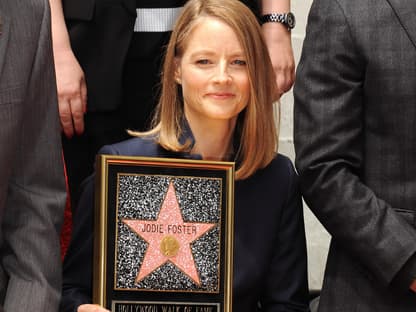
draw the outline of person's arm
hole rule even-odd
[[[287,161],[287,191],[285,194],[285,202],[281,212],[279,225],[277,228],[278,232],[275,251],[270,262],[270,266],[265,283],[265,291],[261,299],[262,311],[309,311],[308,296],[307,264],[306,243],[302,201],[298,183],[298,178],[291,162]]]
[[[291,33],[282,23],[273,23],[269,22],[262,25],[263,34],[265,38],[276,76],[277,89],[279,98],[284,93],[290,90],[294,82],[295,76],[295,64],[291,40]],[[290,0],[261,0],[261,15],[273,13],[286,13],[290,12]]]
[[[95,192],[95,175],[90,175],[82,184],[82,191],[76,212],[73,216],[73,226],[71,236],[71,241],[64,260],[63,267],[63,275],[62,298],[60,306],[60,312],[103,312],[108,310],[92,303],[93,291],[94,234]],[[103,146],[97,154],[118,154],[118,151],[109,146]]]
[[[84,187],[77,212],[73,217],[73,228],[70,245],[64,260],[63,271],[63,285],[62,298],[60,306],[60,312],[109,312],[105,308],[92,303],[93,257],[93,239],[94,205],[94,176],[90,176],[84,183]]]
[[[10,139],[1,143],[2,154],[11,154],[6,150],[11,150],[12,158],[0,159],[8,161],[0,166],[2,189],[6,183],[5,191],[0,197],[2,214],[1,231],[1,272],[6,274],[2,278],[2,304],[5,311],[32,311],[55,312],[58,308],[61,291],[61,264],[59,238],[65,205],[66,193],[57,106],[56,90],[50,32],[50,23],[49,6],[41,1],[28,1],[23,5],[13,1],[5,6],[6,22],[13,22],[3,27],[4,43],[8,41],[7,52],[2,55],[6,61],[2,64],[0,112],[2,111],[0,137]],[[3,288],[3,282],[7,283],[7,289]],[[13,173],[8,177],[9,170]]]
[[[64,259],[63,268],[63,277],[62,296],[60,312],[76,312],[81,305],[92,303],[93,264],[93,253],[94,243],[93,239],[94,223],[94,176],[89,176],[83,183],[82,191],[76,212],[73,216],[73,224],[71,236],[71,241]]]
[[[332,236],[334,240],[366,269],[382,286],[387,287],[401,273],[407,276],[408,281],[400,284],[400,288],[407,289],[410,285],[410,279],[415,262],[416,243],[416,230],[396,210],[392,205],[384,200],[362,181],[363,167],[372,160],[365,156],[364,144],[369,144],[366,140],[367,125],[364,120],[366,105],[365,82],[368,58],[363,57],[363,52],[356,43],[350,22],[335,0],[314,1],[311,8],[300,62],[298,68],[294,90],[295,103],[294,108],[294,139],[296,155],[296,164],[300,177],[302,191],[307,204]],[[404,265],[410,259],[411,264]]]
[[[84,130],[84,113],[86,112],[87,98],[87,92],[84,74],[72,50],[69,37],[64,18],[61,0],[49,0],[51,8],[52,26],[52,34],[57,86],[60,118],[62,129],[65,135],[70,138],[75,134],[82,134]]]

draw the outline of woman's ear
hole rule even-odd
[[[174,60],[175,66],[175,72],[174,76],[176,83],[181,84],[181,74],[180,63],[180,59],[177,57],[176,56]]]

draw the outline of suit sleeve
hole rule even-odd
[[[298,69],[294,92],[295,97],[294,124],[295,130],[294,134],[296,155],[296,165],[300,175],[302,192],[307,203],[335,240],[366,268],[384,285],[389,285],[407,261],[416,251],[416,233],[409,223],[400,217],[388,203],[377,197],[373,191],[363,183],[361,174],[365,165],[363,147],[365,143],[364,137],[365,125],[363,117],[365,113],[365,76],[367,61],[361,54],[352,34],[349,21],[336,0],[314,1],[311,9],[300,63]],[[413,274],[410,268],[406,273],[409,277]],[[410,284],[404,284],[400,287],[407,288]]]
[[[50,32],[50,21],[49,8],[46,1],[27,1],[19,16],[10,18],[14,20],[24,20],[30,28],[25,34],[28,39],[21,49],[25,50],[22,54],[13,56],[31,65],[14,74],[23,76],[25,94],[21,102],[15,105],[21,105],[21,120],[9,147],[4,146],[0,148],[12,148],[17,141],[14,157],[8,165],[13,169],[8,188],[8,195],[2,227],[3,243],[1,252],[2,266],[9,277],[4,305],[5,311],[36,311],[53,312],[58,309],[61,291],[61,263],[59,239],[66,197],[64,174],[57,106],[56,90]],[[13,38],[17,44],[22,37],[13,32]],[[31,57],[33,61],[27,62],[27,57]],[[10,43],[10,53],[14,51]],[[19,28],[23,32],[26,28]],[[12,82],[13,77],[9,77]]]

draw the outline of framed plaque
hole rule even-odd
[[[114,312],[134,312],[138,311],[155,312],[232,312],[232,276],[234,163],[162,158],[131,157],[110,155],[99,155],[97,159],[96,204],[94,241],[94,261],[93,302],[101,305]]]

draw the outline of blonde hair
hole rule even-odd
[[[221,20],[233,29],[245,53],[250,86],[250,96],[247,107],[238,115],[235,140],[239,143],[238,150],[234,151],[236,156],[236,179],[244,179],[252,175],[259,169],[268,165],[274,157],[277,150],[278,122],[274,120],[273,104],[276,91],[276,85],[274,73],[267,47],[262,35],[261,28],[254,14],[243,4],[236,0],[190,0],[184,7],[174,27],[165,55],[162,73],[161,94],[153,121],[153,127],[150,131],[142,133],[130,132],[130,134],[138,136],[156,135],[158,143],[166,149],[174,151],[189,151],[191,142],[180,143],[179,139],[182,133],[184,110],[180,87],[175,80],[175,58],[180,57],[186,48],[187,40],[195,25],[201,17],[214,17]]]

